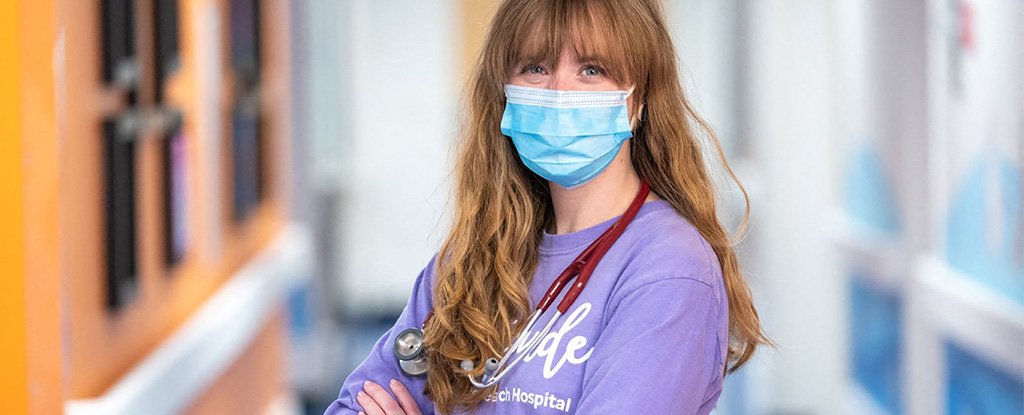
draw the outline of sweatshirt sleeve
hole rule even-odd
[[[355,399],[357,393],[363,389],[363,382],[369,380],[388,388],[387,384],[393,378],[403,383],[413,396],[423,415],[434,415],[434,404],[424,393],[426,375],[410,376],[401,371],[393,352],[393,346],[395,339],[400,332],[410,327],[420,327],[432,307],[432,286],[435,256],[420,273],[415,281],[412,293],[404,309],[392,327],[380,337],[366,358],[347,378],[340,389],[338,397],[325,411],[325,415],[344,415],[357,414],[362,409]]]
[[[712,287],[702,280],[675,277],[648,282],[624,294],[611,313],[585,370],[578,414],[628,413],[673,414],[706,414],[714,406],[721,389],[723,360],[721,354],[720,324],[725,316],[720,316],[720,308]]]

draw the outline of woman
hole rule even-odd
[[[686,101],[678,78],[677,61],[658,0],[510,0],[502,3],[493,19],[469,91],[467,127],[463,130],[455,173],[455,208],[452,228],[440,250],[418,276],[410,300],[393,328],[381,338],[365,361],[349,376],[327,414],[575,413],[588,414],[635,413],[638,407],[651,414],[706,414],[715,406],[725,374],[743,366],[759,344],[768,344],[727,234],[716,215],[716,193],[705,167],[698,134],[706,132],[724,164],[724,156],[710,129]],[[556,278],[585,268],[566,268],[585,253],[592,276],[575,301],[562,308],[564,293],[553,302],[565,313],[553,319],[554,306],[532,325],[531,315]],[[395,351],[397,336],[422,326],[425,375],[399,365]],[[529,325],[529,334],[516,341]]]

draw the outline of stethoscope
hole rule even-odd
[[[478,381],[472,374],[466,374],[471,384],[478,388],[486,388],[495,384],[505,377],[513,367],[538,346],[551,329],[560,316],[566,313],[586,285],[592,273],[603,256],[616,241],[635,216],[649,193],[649,185],[642,179],[640,190],[626,211],[616,222],[594,241],[554,280],[530,317],[527,324],[501,358],[490,358],[484,361],[484,374]],[[432,309],[420,327],[404,329],[396,338],[393,350],[402,371],[409,375],[421,375],[428,370],[423,341],[423,330],[433,314]],[[574,278],[575,282],[558,305],[554,314],[541,332],[529,338],[528,334],[538,320],[547,310],[569,281]],[[463,360],[459,366],[464,370],[470,373],[476,366],[471,360]]]

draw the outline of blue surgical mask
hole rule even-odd
[[[523,163],[535,173],[566,188],[573,188],[589,182],[604,170],[616,156],[623,142],[632,136],[630,121],[627,113],[626,100],[632,91],[632,87],[627,91],[566,91],[505,85],[506,104],[501,123],[501,132],[512,139]]]

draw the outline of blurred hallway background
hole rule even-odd
[[[416,276],[439,246],[447,229],[452,145],[458,130],[460,95],[498,0],[10,0],[0,5],[0,115],[0,192],[10,199],[0,210],[0,286],[3,371],[2,413],[323,413],[349,372],[402,310]],[[747,367],[728,377],[716,414],[1024,414],[1024,2],[1017,0],[664,0],[687,92],[714,128],[751,199],[751,230],[739,249],[764,325],[779,349],[761,349]],[[744,208],[738,190],[721,175],[722,216],[735,226]]]

